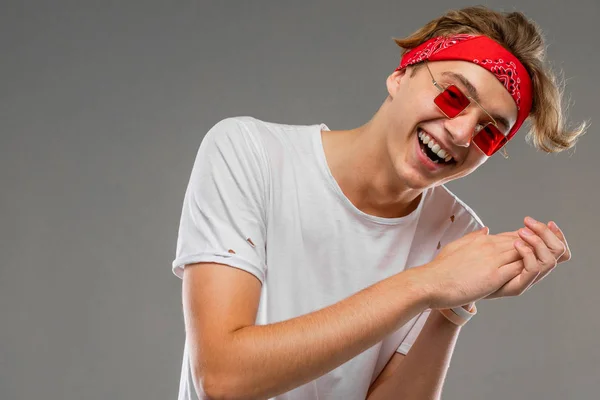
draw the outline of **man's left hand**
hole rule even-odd
[[[517,296],[522,294],[549,274],[558,264],[571,259],[571,254],[565,236],[557,225],[552,221],[547,224],[537,221],[527,216],[524,221],[526,226],[517,231],[502,233],[500,235],[514,236],[516,240],[520,239],[522,244],[516,243],[515,248],[524,258],[518,262],[523,263],[523,272],[496,291],[485,298],[489,299],[504,297]]]

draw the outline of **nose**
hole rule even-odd
[[[446,129],[454,145],[461,147],[469,147],[473,138],[479,120],[477,113],[470,113],[464,112],[453,119],[447,119],[444,124]]]

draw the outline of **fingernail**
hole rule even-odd
[[[551,228],[555,230],[558,230],[558,228],[557,224],[553,221],[549,223],[550,227]]]
[[[530,217],[526,217],[526,222],[531,223],[529,224],[533,224],[537,222],[537,221]]]
[[[527,228],[523,228],[522,230],[521,228],[522,233],[525,235],[529,236],[535,234],[532,231]]]

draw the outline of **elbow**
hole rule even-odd
[[[223,372],[223,368],[215,363],[213,357],[212,359],[205,354],[191,354],[190,365],[190,373],[194,388],[199,399],[204,400],[219,400],[234,399],[231,387],[227,384],[227,380]]]
[[[257,397],[248,393],[241,387],[243,386],[240,378],[227,374],[206,372],[199,377],[194,376],[195,385],[200,399],[209,400],[241,400],[256,399]]]
[[[239,398],[223,379],[211,376],[206,376],[202,381],[202,386],[196,386],[203,389],[198,391],[203,395],[202,399],[209,400],[235,400]]]
[[[254,400],[262,398],[269,398],[265,394],[264,388],[257,382],[257,377],[249,370],[242,368],[243,363],[236,357],[231,356],[230,352],[226,351],[218,352],[207,351],[191,354],[190,361],[191,377],[199,398],[209,400]],[[218,346],[220,350],[231,346]]]

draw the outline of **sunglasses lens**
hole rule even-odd
[[[452,85],[447,88],[434,99],[435,104],[439,107],[442,112],[449,118],[454,118],[470,105],[470,101],[456,86]]]
[[[438,95],[433,101],[448,118],[455,118],[470,105],[470,99],[459,90],[455,85],[451,85]],[[489,123],[474,136],[473,141],[487,156],[490,156],[500,149],[507,141],[506,136],[494,125]]]
[[[473,141],[487,156],[490,156],[500,149],[507,141],[506,137],[499,131],[497,127],[489,123],[474,136]]]

